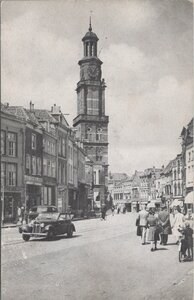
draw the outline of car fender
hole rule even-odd
[[[54,226],[49,224],[50,225],[46,225],[45,227],[45,231],[48,231],[52,229],[54,232],[55,230]]]
[[[25,232],[23,233],[27,232],[30,232],[32,229],[32,227],[28,225],[24,225],[20,226],[20,230],[19,228],[21,234],[22,233]]]

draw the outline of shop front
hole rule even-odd
[[[1,206],[4,208],[4,212],[2,216],[3,221],[6,223],[17,223],[18,219],[18,217],[17,213],[18,207],[21,207],[21,192],[4,192],[4,197],[2,200],[3,205]]]
[[[39,177],[25,176],[26,194],[25,205],[27,212],[31,207],[35,206],[43,204],[42,203],[42,178]]]

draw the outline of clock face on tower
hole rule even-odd
[[[90,65],[88,68],[88,74],[89,78],[95,80],[93,79],[97,80],[99,79],[100,71],[99,67],[95,65]]]

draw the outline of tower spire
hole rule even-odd
[[[92,31],[91,19],[91,15],[90,17],[89,22],[89,31]]]

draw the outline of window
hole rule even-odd
[[[177,186],[175,182],[174,189],[174,194],[176,197],[177,193]]]
[[[9,164],[7,165],[8,169],[7,172],[8,170],[8,185],[11,186],[16,186],[16,164]]]
[[[66,180],[66,174],[65,165],[63,165],[62,168],[61,173],[62,179],[62,183],[65,184]]]
[[[86,139],[91,140],[92,140],[92,130],[89,126],[86,131]]]
[[[48,187],[48,195],[47,193],[48,199],[48,204],[51,205],[52,204],[52,200],[51,195],[52,197],[52,192],[51,187]]]
[[[43,175],[46,176],[47,174],[47,160],[45,159],[43,159]]]
[[[1,155],[5,155],[6,153],[6,138],[5,131],[1,131]]]
[[[102,128],[98,128],[97,131],[96,135],[96,139],[97,141],[101,141],[102,137]]]
[[[16,134],[14,133],[9,132],[8,135],[8,155],[11,156],[15,157],[16,155]]]
[[[50,141],[47,141],[47,151],[50,155]]]
[[[44,187],[44,204],[47,205],[47,187]]]
[[[26,156],[26,172],[27,176],[29,174],[31,174],[31,157],[28,153]]]
[[[58,154],[62,155],[61,154],[61,137],[59,137],[58,144]]]
[[[51,143],[51,154],[55,155],[55,144],[53,143]]]
[[[58,182],[61,183],[61,164],[59,162],[58,171]]]
[[[190,162],[191,158],[191,152],[189,152],[188,155],[189,155],[188,162]]]
[[[63,137],[62,142],[62,154],[65,158],[66,152],[65,149],[66,151],[65,146],[65,139]]]
[[[33,133],[31,139],[32,149],[36,149],[36,135],[34,134]]]
[[[36,175],[36,157],[34,156],[32,156],[32,175]]]
[[[180,184],[179,182],[178,184],[178,191],[177,195],[181,195]]]
[[[180,161],[178,159],[178,174],[180,174]]]
[[[51,176],[51,161],[48,160],[47,163],[47,175],[50,176]]]
[[[39,157],[37,157],[37,175],[41,175],[41,158]]]
[[[176,180],[176,170],[174,170],[174,180]]]
[[[51,167],[51,176],[54,177],[55,177],[55,162],[52,162]]]
[[[1,164],[1,186],[5,186],[6,184],[6,165],[3,161]]]
[[[94,184],[96,184],[96,174],[95,170],[93,174],[94,178]]]

